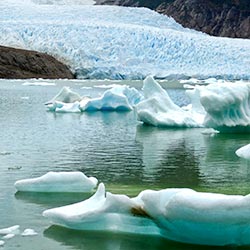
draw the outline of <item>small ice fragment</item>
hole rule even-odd
[[[4,241],[0,240],[0,246],[2,246],[6,243]]]
[[[20,229],[19,231],[20,226],[18,225],[17,225],[7,228],[0,229],[0,236],[1,234],[4,235],[11,234],[15,234],[15,235],[20,233]]]
[[[245,159],[250,160],[250,144],[248,144],[240,148],[235,152],[237,156]]]
[[[25,229],[21,235],[24,236],[34,236],[38,234],[37,232],[36,232],[32,229],[28,229],[30,228],[26,229]]]
[[[10,234],[8,234],[3,237],[3,239],[10,239],[14,237],[16,235],[12,233]]]
[[[208,129],[204,129],[201,133],[204,135],[207,135],[214,136],[214,135],[219,133],[219,131],[212,128],[206,128]]]

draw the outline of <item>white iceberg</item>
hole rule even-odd
[[[186,95],[190,98],[191,104],[187,107],[183,107],[181,108],[174,104],[164,89],[151,77],[147,77],[144,81],[143,91],[145,99],[136,106],[138,120],[154,126],[179,127],[204,127],[213,128],[220,131],[232,132],[233,131],[250,131],[250,110],[249,106],[250,94],[250,83],[245,83],[241,82],[235,83],[230,82],[224,83],[216,83],[205,86],[196,86],[192,89],[186,89]]]
[[[237,156],[245,159],[250,160],[250,144],[248,144],[240,148],[235,152]]]
[[[68,103],[72,103],[77,101],[81,101],[82,99],[82,97],[77,93],[73,91],[68,87],[63,87],[57,95],[53,97],[50,101],[46,102],[45,105],[53,104],[55,102]]]
[[[101,183],[93,196],[87,200],[71,205],[47,210],[43,212],[43,216],[47,217],[55,224],[78,230],[87,230],[102,231],[104,230],[118,232],[124,232],[142,234],[146,234],[159,235],[160,230],[154,222],[144,214],[141,216],[142,211],[134,201],[125,195],[116,195],[106,192],[103,184]]]
[[[100,184],[96,194],[86,201],[67,206],[47,210],[43,212],[43,215],[51,220],[55,224],[74,229],[81,230],[105,230],[117,232],[124,232],[138,234],[145,234],[160,235],[165,238],[180,242],[203,245],[216,245],[220,246],[229,245],[250,245],[250,196],[230,195],[207,193],[200,193],[190,189],[166,189],[158,191],[145,190],[136,197],[131,199],[124,195],[114,195],[110,193],[105,194],[105,188],[103,184]]]
[[[38,234],[39,233],[35,232],[35,230],[29,228],[25,229],[22,233],[21,236],[34,236]]]
[[[16,234],[11,233],[9,234],[8,234],[2,237],[2,239],[10,239],[16,236],[14,235]]]
[[[20,180],[15,183],[15,187],[18,191],[29,192],[92,192],[96,186],[98,181],[95,177],[88,177],[81,172],[49,172],[41,177],[35,178]]]
[[[200,87],[200,101],[206,112],[206,116],[203,124],[207,127],[211,127],[219,130],[229,128],[232,130],[235,129],[239,130],[241,129],[249,129],[250,123],[250,108],[249,104],[250,96],[250,83],[230,83],[229,82],[225,83],[211,84],[205,87]]]
[[[82,97],[76,93],[71,91],[67,88],[64,87],[52,100],[46,103],[46,105],[49,111],[60,112],[71,112],[76,113],[88,111],[131,111],[136,104],[139,103],[142,98],[141,94],[135,88],[121,85],[116,85],[110,89],[106,90],[101,97],[94,98],[90,98],[86,96]]]
[[[136,105],[136,109],[138,120],[150,125],[158,126],[179,127],[202,127],[202,122],[203,116],[201,116],[195,115],[190,111],[186,111],[175,104],[173,102],[166,92],[153,78],[154,77],[149,76],[144,80],[143,84],[143,93],[145,99]]]
[[[3,246],[5,243],[3,240],[0,240],[0,246]]]
[[[200,32],[184,28],[169,17],[145,8],[127,8],[115,6],[93,6],[75,5],[81,1],[61,0],[7,0],[0,2],[0,44],[3,45],[44,52],[53,56],[70,66],[78,78],[105,79],[142,79],[151,74],[160,78],[174,78],[179,75],[201,79],[210,77],[234,79],[250,79],[249,67],[250,49],[250,39],[233,39],[210,36]]]
[[[15,234],[15,235],[20,233],[20,229],[19,231],[20,226],[19,225],[15,225],[7,228],[0,229],[0,235],[2,235]]]

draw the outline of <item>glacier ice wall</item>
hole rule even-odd
[[[150,74],[159,77],[169,77],[179,75],[206,77],[212,76],[230,78],[243,78],[250,79],[250,41],[246,39],[235,39],[212,37],[198,32],[183,28],[172,19],[145,8],[128,8],[113,6],[92,6],[78,5],[76,0],[70,5],[64,0],[64,5],[59,5],[55,8],[53,4],[36,4],[44,1],[28,0],[20,1],[8,0],[0,2],[0,44],[4,45],[35,50],[48,53],[70,66],[77,76],[82,78],[141,79]]]

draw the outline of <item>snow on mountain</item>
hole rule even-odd
[[[157,77],[190,76],[203,78],[212,77],[223,77],[229,79],[250,79],[250,41],[246,39],[235,39],[211,37],[202,33],[183,28],[172,19],[145,8],[130,8],[111,6],[78,5],[86,1],[74,0],[70,6],[67,0],[27,0],[21,1],[8,0],[0,3],[0,44],[9,46],[46,52],[69,65],[79,78],[141,79],[150,74]]]

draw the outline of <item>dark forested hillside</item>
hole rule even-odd
[[[97,4],[106,4],[127,6],[146,7],[153,9],[163,14],[173,17],[177,22],[182,24],[183,26],[205,32],[211,35],[238,38],[250,38],[250,0],[164,0],[157,0],[153,1],[147,0],[97,0]]]

